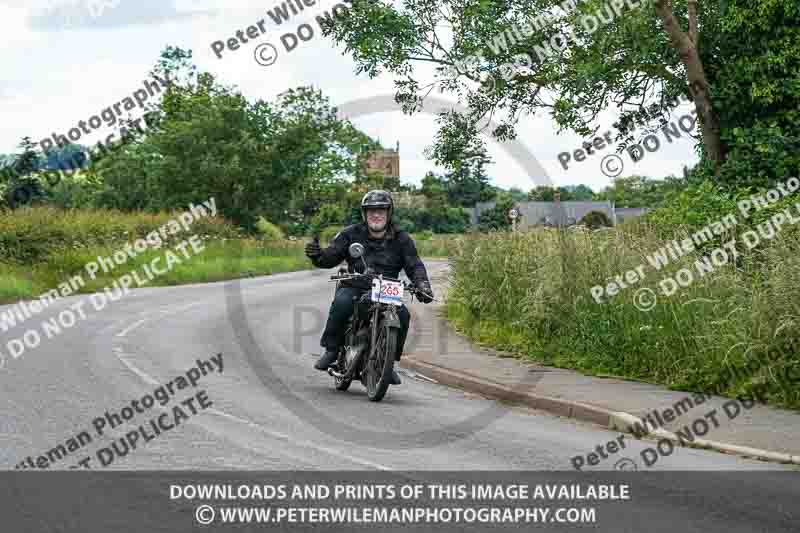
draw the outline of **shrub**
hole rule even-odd
[[[510,229],[511,223],[508,218],[508,213],[514,204],[513,198],[508,193],[503,193],[498,195],[495,206],[480,215],[478,223],[479,230],[484,232],[493,231],[501,231]]]
[[[255,226],[260,238],[266,241],[275,241],[284,239],[284,235],[282,231],[279,227],[272,223],[262,216],[260,216]]]
[[[427,230],[437,234],[448,233],[465,233],[470,225],[470,218],[467,211],[459,207],[442,207],[438,208],[396,208],[393,220],[402,229],[410,233],[415,233]]]
[[[343,226],[329,226],[322,229],[320,233],[320,239],[321,243],[326,244],[331,242],[338,232],[339,233],[343,228]]]
[[[101,187],[94,181],[90,179],[83,172],[76,172],[69,175],[65,173],[61,175],[57,182],[52,183],[46,182],[45,188],[49,196],[48,203],[58,208],[67,209],[86,208],[94,205],[94,198],[100,191]]]
[[[344,207],[334,204],[325,204],[320,208],[318,212],[311,220],[311,224],[318,227],[323,228],[327,226],[338,225],[343,224],[346,220],[345,210]]]
[[[584,215],[579,222],[580,225],[584,225],[594,230],[603,227],[611,227],[612,225],[611,221],[605,213],[593,210]]]

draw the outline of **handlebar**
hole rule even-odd
[[[380,275],[373,273],[354,273],[356,274],[338,275],[330,276],[330,281],[340,281],[364,278],[376,278]],[[413,297],[418,293],[424,293],[418,289],[413,283],[402,282],[404,287],[404,291],[408,291]],[[385,276],[381,279],[394,282],[401,282],[401,280]],[[433,301],[436,301],[435,297]]]
[[[378,274],[370,273],[354,273],[356,274],[338,275],[330,276],[330,281],[339,281],[363,278],[377,278],[380,276]],[[417,289],[411,284],[402,281],[405,289],[413,291]],[[388,281],[397,282],[401,282],[401,279],[392,278],[387,276],[383,276],[382,279]]]

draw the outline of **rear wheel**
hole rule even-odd
[[[379,333],[374,354],[367,362],[366,375],[366,386],[369,399],[376,402],[382,400],[386,392],[391,381],[396,348],[397,344],[398,332],[397,328],[382,327]]]

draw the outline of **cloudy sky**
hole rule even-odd
[[[333,7],[336,0],[322,0],[278,27],[266,13],[283,1],[227,0],[223,3],[209,0],[0,0],[0,33],[5,41],[0,67],[0,153],[14,152],[21,137],[27,134],[36,142],[55,133],[63,133],[134,93],[141,86],[165,45],[175,45],[193,50],[195,62],[201,70],[210,71],[226,83],[237,85],[248,98],[270,100],[288,88],[309,84],[322,90],[334,105],[345,107],[360,99],[394,94],[392,78],[386,75],[373,79],[356,75],[353,61],[321,34],[313,16]],[[571,134],[559,133],[547,116],[523,119],[518,128],[518,145],[488,143],[493,162],[488,171],[495,184],[504,187],[516,186],[526,190],[547,179],[558,185],[585,183],[597,191],[611,181],[600,170],[601,159],[613,151],[606,149],[564,170],[556,155],[579,148],[584,139]],[[402,179],[418,183],[427,170],[438,170],[422,151],[432,143],[436,131],[435,116],[427,114],[404,115],[398,111],[376,111],[374,107],[352,119],[355,125],[390,148],[400,141]],[[693,140],[684,138],[668,145],[661,136],[662,148],[634,165],[625,153],[623,176],[638,173],[656,178],[681,173],[682,165],[696,162]],[[230,37],[263,19],[266,32],[232,50],[226,47],[219,59],[210,44]],[[287,54],[280,37],[307,21],[317,34]],[[274,45],[279,53],[273,65],[263,67],[255,61],[255,50],[262,42]],[[530,152],[547,175],[537,177],[533,166],[518,163],[520,150]],[[108,136],[114,128],[104,125],[78,142],[88,145]],[[601,133],[614,122],[614,114],[603,117]],[[617,170],[620,161],[608,161],[609,172]],[[270,58],[269,49],[262,47],[262,57]],[[433,94],[452,101],[452,96]],[[687,112],[685,107],[674,118]]]

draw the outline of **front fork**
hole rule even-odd
[[[372,360],[377,349],[377,341],[380,327],[395,328],[400,330],[402,326],[395,306],[390,304],[380,304],[376,306],[371,322],[371,334],[370,355],[369,360]]]

